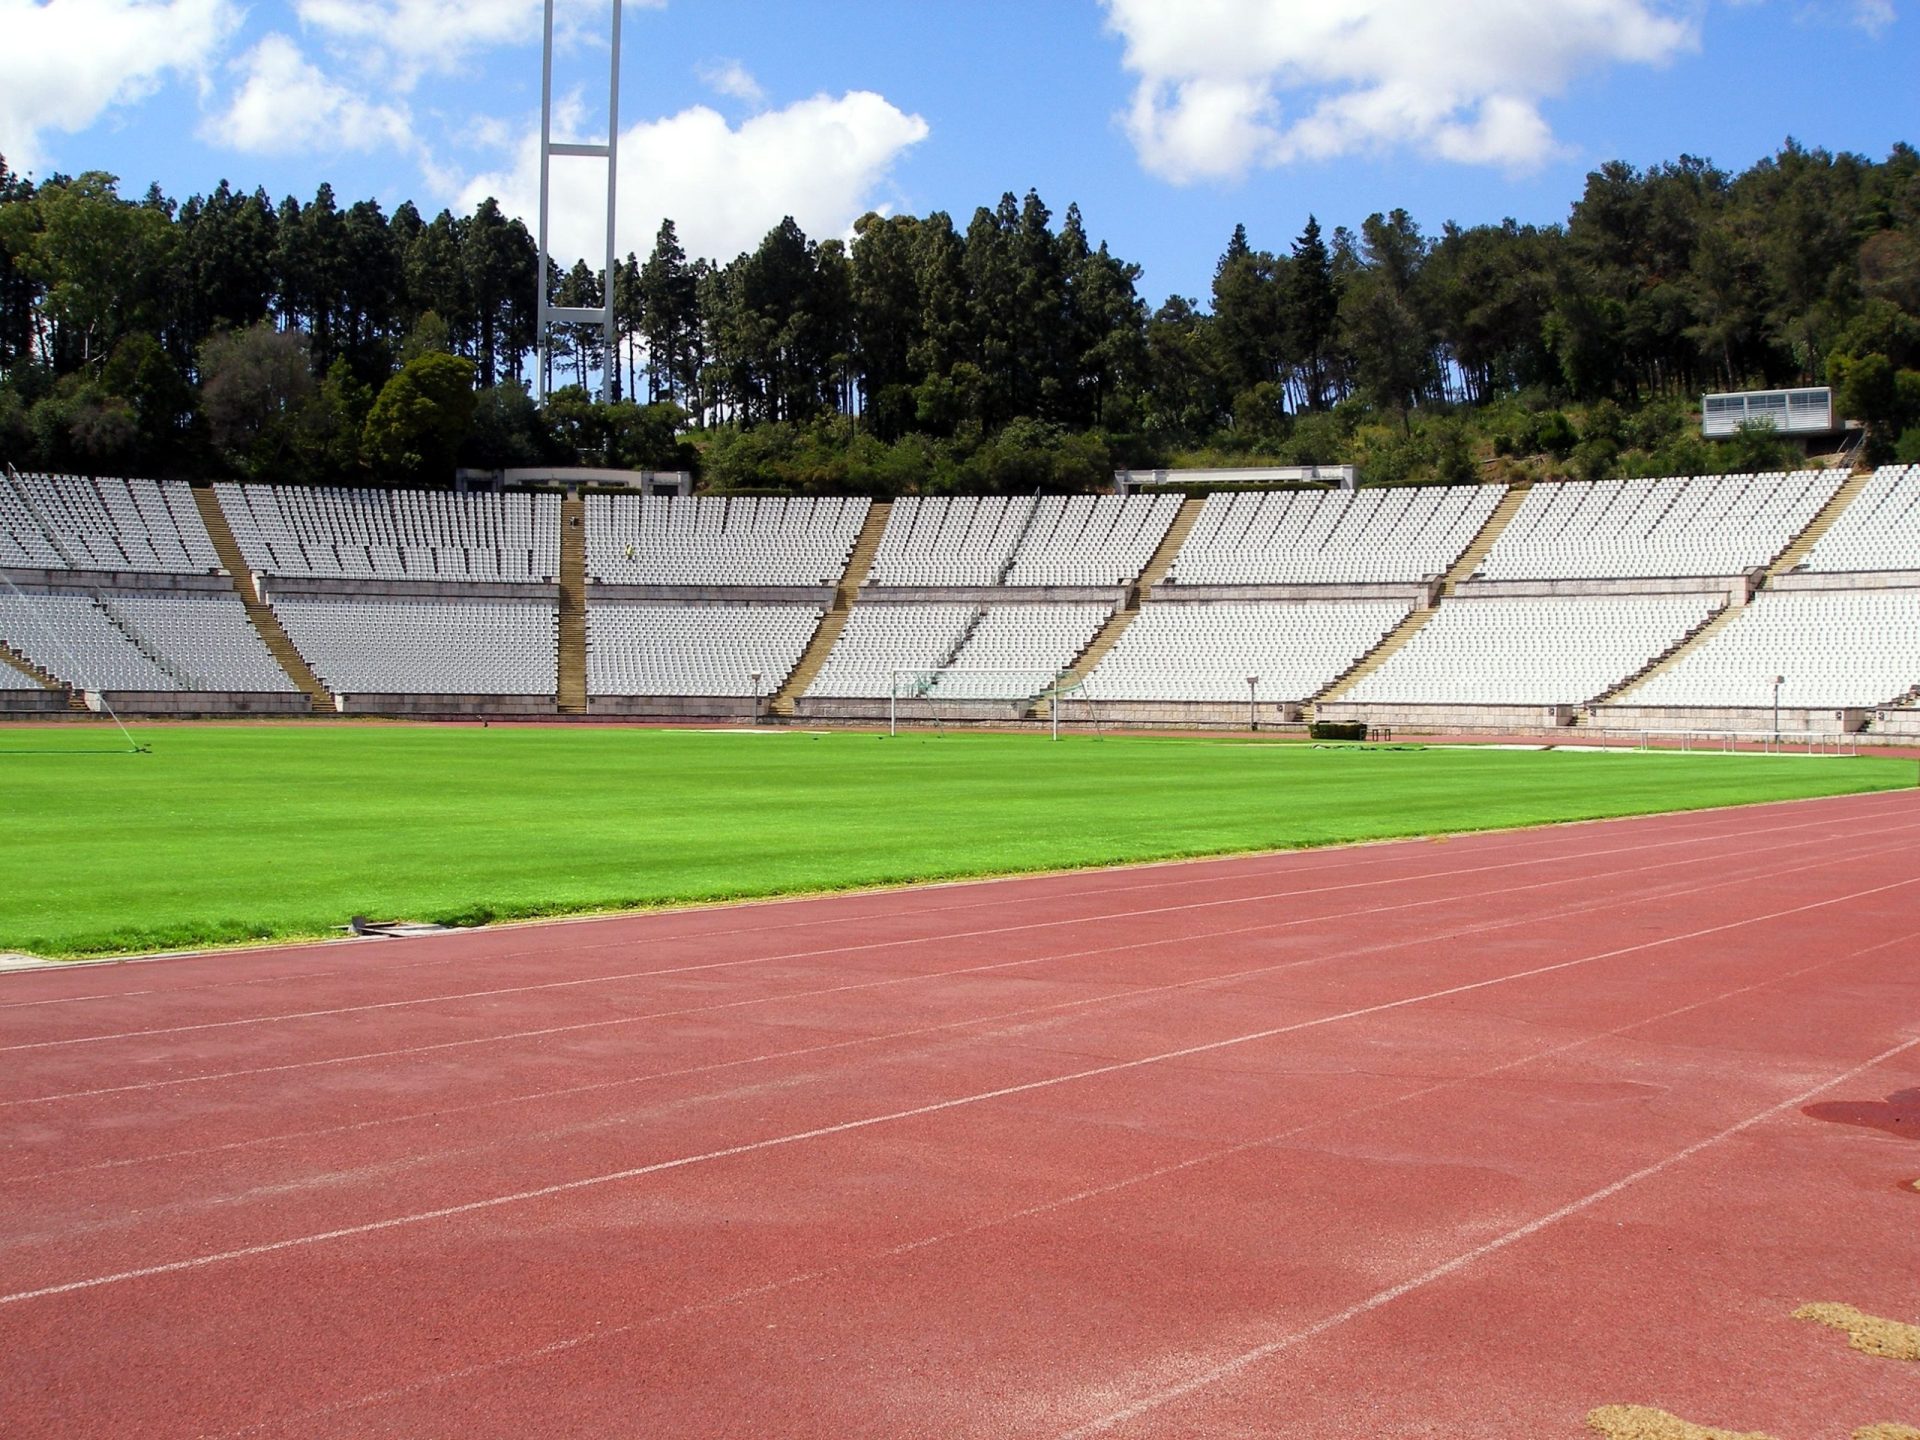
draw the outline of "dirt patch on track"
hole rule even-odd
[[[1739,1432],[1694,1424],[1664,1411],[1648,1407],[1627,1405],[1610,1405],[1596,1409],[1587,1416],[1587,1426],[1611,1440],[1775,1440],[1762,1432]]]
[[[1852,1348],[1872,1355],[1904,1361],[1920,1361],[1920,1326],[1868,1315],[1849,1305],[1833,1303],[1817,1303],[1803,1306],[1794,1312],[1794,1318],[1818,1323],[1848,1333]]]

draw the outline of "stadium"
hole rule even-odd
[[[646,265],[618,254],[620,146],[621,6],[614,4],[604,142],[555,93],[555,54],[609,58],[547,3],[535,199],[461,216],[234,194],[122,201],[112,175],[0,176],[0,1409],[0,1435],[1327,1440],[1920,1440],[1920,238],[1920,159],[1785,150],[1735,177],[1695,160],[1593,169],[1567,223],[1419,230],[1402,209],[1268,253],[1235,228],[1206,307],[1139,300],[1140,270],[1029,195],[952,221],[869,208],[817,243],[789,216],[733,263],[686,257],[668,220]],[[1125,133],[1155,175],[1178,161],[1185,90],[1146,72],[1154,0],[1095,8],[1142,79]],[[199,132],[233,134],[283,35],[227,65],[248,91]],[[604,165],[604,216],[567,213],[584,191],[549,187],[555,161]],[[791,126],[740,66],[701,61],[702,83]],[[316,68],[294,88],[344,135],[356,113]],[[471,93],[482,51],[453,48],[446,93]],[[819,95],[837,128],[893,107]],[[39,139],[0,98],[0,149]]]

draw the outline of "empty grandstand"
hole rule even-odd
[[[1042,677],[1030,687],[1034,696],[1044,687],[1044,677],[1065,668],[1087,644],[1112,607],[1095,603],[1031,603],[982,606],[967,604],[919,604],[872,602],[856,607],[822,670],[806,693],[806,700],[888,697],[900,672],[935,672],[949,669],[1030,673]],[[958,677],[940,687],[943,695],[960,699],[981,686]]]
[[[369,708],[366,697],[425,696],[439,697],[550,698],[554,693],[557,665],[557,613],[554,603],[528,600],[447,600],[421,597],[368,599],[325,596],[281,596],[271,602],[287,633],[331,693],[343,697],[343,709]]]
[[[1257,680],[1253,692],[1268,699],[1303,701],[1317,694],[1354,665],[1407,615],[1407,602],[1387,600],[1292,600],[1198,603],[1174,601],[1148,603],[1087,680],[1087,692],[1101,700],[1239,702],[1249,699],[1249,676]]]
[[[589,697],[751,697],[776,692],[794,668],[821,618],[819,608],[794,605],[595,603],[588,610],[587,667]]]
[[[1247,492],[1209,496],[1199,520],[1173,562],[1167,582],[1182,586],[1314,585],[1416,582],[1445,573],[1487,522],[1505,492],[1494,486],[1410,487],[1352,491]]]
[[[833,585],[838,582],[871,503],[866,498],[637,496],[593,494],[586,498],[586,550],[588,579],[601,584],[706,587]]]
[[[1764,593],[1672,666],[1621,696],[1622,702],[1642,707],[1771,709],[1779,676],[1779,702],[1786,708],[1874,707],[1903,701],[1920,685],[1920,589],[1860,589]]]
[[[1826,469],[1780,473],[1536,485],[1472,578],[1485,580],[1735,576],[1769,565],[1834,495],[1844,476]]]
[[[1032,498],[997,497],[905,497],[896,501],[868,581],[875,586],[980,586],[997,584],[1007,570],[1034,508]]]
[[[1648,725],[1665,715],[1748,726],[1776,697],[1808,726],[1902,726],[1920,689],[1920,467],[1892,466],[1848,481],[1825,471],[1616,482],[1217,494],[1212,496],[913,497],[876,510],[865,498],[598,496],[572,503],[565,550],[558,495],[222,484],[199,493],[178,482],[9,475],[0,488],[0,638],[13,658],[0,672],[14,710],[66,703],[39,679],[159,712],[301,709],[312,703],[362,712],[741,716],[764,700],[812,719],[871,719],[903,683],[960,719],[1030,716],[1054,675],[1067,671],[1121,719],[1149,724],[1244,724],[1253,697],[1271,714],[1460,727],[1567,723],[1589,707],[1595,724]]]
[[[1709,619],[1724,597],[1693,594],[1640,596],[1480,596],[1450,599],[1395,653],[1340,698],[1347,704],[1486,706],[1573,706],[1595,699],[1664,653]]]
[[[184,482],[35,474],[13,475],[0,479],[0,565],[105,572],[210,574],[220,570],[218,559]]]
[[[0,598],[0,641],[72,690],[118,693],[124,702],[160,709],[298,709],[305,701],[249,623],[243,604],[221,576],[218,555],[186,484],[174,481],[10,474],[0,488],[0,556],[11,576]]]
[[[214,487],[222,509],[251,571],[280,577],[415,582],[553,583],[559,560],[559,495],[474,493],[378,488],[345,488],[222,483]]]
[[[910,497],[896,502],[868,582],[878,587],[1112,587],[1130,584],[1152,554],[1180,509],[1179,496]]]
[[[80,591],[32,588],[24,591],[0,590],[0,630],[11,647],[50,674],[76,689],[103,691],[158,692],[184,690],[183,677],[147,650],[143,650],[92,596]]]
[[[1010,586],[1107,586],[1128,584],[1137,577],[1165,535],[1180,507],[1181,497],[1173,495],[1135,497],[1043,496],[1037,503],[1032,522],[1007,571],[1004,583]]]
[[[1920,572],[1920,465],[1896,465],[1879,468],[1852,503],[1816,542],[1799,569],[1816,573],[1867,572]]]

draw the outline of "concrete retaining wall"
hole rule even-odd
[[[116,713],[179,717],[250,715],[292,715],[313,713],[309,697],[303,693],[268,692],[159,691],[153,692],[110,691],[102,693],[89,691],[82,694],[89,708],[99,710],[109,705]]]
[[[1775,578],[1767,588],[1781,592],[1920,588],[1920,571],[1896,572],[1858,572],[1836,573],[1795,572]]]
[[[609,584],[590,581],[587,592],[588,604],[615,602],[698,602],[743,605],[803,605],[824,609],[830,606],[837,590],[831,585],[812,587],[791,586],[681,586]]]
[[[8,689],[0,690],[0,713],[9,716],[65,712],[68,707],[66,694],[60,692],[37,688],[32,690],[20,690]]]
[[[1117,605],[1125,599],[1129,586],[1118,584],[1111,586],[1036,586],[1014,587],[973,586],[862,586],[858,593],[858,603],[931,603],[997,605],[1032,603],[1100,603]]]
[[[587,714],[595,716],[668,719],[710,719],[732,721],[750,721],[755,717],[756,701],[751,696],[589,696]],[[756,705],[761,716],[766,715],[768,698],[763,695]]]
[[[1395,599],[1412,603],[1426,601],[1439,582],[1433,580],[1369,584],[1311,585],[1292,584],[1272,585],[1230,585],[1162,583],[1152,588],[1153,603],[1178,602],[1307,600],[1323,601]]]
[[[897,715],[902,723],[929,724],[936,720],[944,724],[1001,724],[1031,718],[1033,703],[1029,701],[927,701],[902,698],[897,703]],[[864,723],[887,722],[892,702],[885,698],[859,697],[802,697],[795,705],[795,715],[804,719],[859,721]]]
[[[544,716],[558,713],[554,696],[452,695],[370,695],[336,695],[336,705],[341,713],[353,715],[382,715],[416,717],[479,717]]]
[[[1571,724],[1576,708],[1571,705],[1452,705],[1378,704],[1334,702],[1315,706],[1315,719],[1336,722],[1361,722],[1373,727],[1388,727],[1416,733],[1510,733],[1516,730],[1560,729]]]
[[[286,577],[255,573],[255,583],[263,600],[288,598],[411,599],[483,600],[488,599],[528,599],[558,603],[558,583],[504,583]]]
[[[148,592],[196,592],[234,593],[230,578],[222,571],[200,574],[131,572],[84,570],[47,570],[34,568],[0,567],[0,572],[17,586],[88,591],[100,589]]]
[[[1248,702],[1109,700],[1095,698],[1092,705],[1100,724],[1124,728],[1144,728],[1249,729]],[[1300,725],[1303,711],[1302,703],[1259,701],[1253,708],[1253,717],[1259,728],[1277,728]],[[1087,708],[1078,697],[1068,696],[1062,717],[1078,725],[1087,721]]]
[[[1617,596],[1691,594],[1725,595],[1733,605],[1745,604],[1756,585],[1750,576],[1725,577],[1660,577],[1629,579],[1568,579],[1470,580],[1457,585],[1455,595],[1460,598],[1516,596]]]
[[[1773,734],[1776,722],[1772,707],[1658,707],[1623,705],[1603,705],[1592,708],[1588,724],[1596,729],[1703,731],[1760,734]],[[1777,713],[1780,733],[1854,733],[1860,731],[1872,712],[1858,708],[1783,708]]]

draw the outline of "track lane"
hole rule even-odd
[[[1248,1192],[1200,1164],[1171,1172],[1165,1199],[1140,1203],[1135,1185],[1050,1212],[1044,1248],[1002,1226],[975,1232],[973,1248],[940,1238],[994,1215],[1199,1158],[1260,1128],[1367,1103],[1397,1117],[1351,1163],[1356,1177],[1391,1159],[1409,1174],[1443,1173],[1434,1211],[1406,1216],[1405,1244],[1429,1246],[1490,1217],[1485,1194],[1439,1157],[1477,1145],[1537,1202],[1690,1134],[1740,1101],[1777,1099],[1784,1076],[1819,1066],[1912,1009],[1907,967],[1872,956],[1852,961],[1845,992],[1794,969],[1845,931],[1893,950],[1911,942],[1913,904],[1886,900],[1916,869],[1912,839],[1727,888],[1716,900],[1741,943],[1696,934],[1663,966],[1629,958],[1492,986],[1330,1025],[1322,1012],[1340,998],[1361,1002],[1429,971],[1495,975],[1524,952],[1590,944],[1603,925],[1592,916],[1533,914],[1534,928],[1456,956],[1379,951],[1360,974],[1305,964],[1265,977],[1223,978],[1244,956],[1162,955],[1160,965],[1196,980],[1177,1000],[1105,998],[1074,1019],[797,1073],[716,1096],[707,1080],[678,1097],[746,1121],[843,1112],[882,1093],[938,1094],[958,1081],[1060,1073],[1062,1057],[1131,1052],[1156,1033],[1210,1035],[1246,1007],[1304,1015],[1313,1028],[1228,1056],[1217,1050],[1096,1076],[902,1122],[899,1135],[843,1131],[831,1146],[759,1149],[697,1168],[647,1196],[576,1192],[537,1219],[467,1215],[434,1239],[355,1237],[331,1255],[277,1252],[217,1282],[191,1270],[54,1298],[70,1324],[117,1336],[119,1361],[163,1384],[179,1403],[165,1415],[89,1358],[35,1349],[0,1403],[29,1398],[35,1422],[131,1421],[156,1434],[246,1427],[232,1412],[234,1376],[257,1377],[261,1406],[290,1418],[285,1433],[440,1434],[452,1409],[478,1416],[476,1433],[505,1433],[536,1404],[587,1433],[642,1412],[689,1436],[726,1413],[776,1425],[775,1397],[800,1409],[787,1434],[900,1434],[906,1420],[948,1434],[1059,1434],[1092,1411],[1091,1397],[1140,1391],[1142,1375],[1170,1374],[1220,1300],[1197,1285],[1191,1308],[1112,1275],[1114,1254],[1200,1256],[1271,1232],[1272,1178]],[[1525,1103],[1469,1075],[1622,1017],[1690,996],[1709,1006],[1657,1041],[1609,1054],[1596,1073],[1536,1076]],[[694,1046],[777,1034],[866,1039],[872,1019],[818,998],[774,1006],[796,1014],[707,1024]],[[1571,1155],[1535,1101],[1575,1093],[1601,1126]],[[556,1096],[553,1119],[675,1133],[652,1112],[594,1114]],[[992,1027],[972,981],[900,978],[949,986],[955,1026]],[[1349,1236],[1307,1269],[1344,1286],[1365,1244]],[[1137,971],[1091,955],[1070,982],[1092,995]],[[1657,1081],[1680,1099],[1651,1116],[1630,1090],[1595,1101],[1592,1090]],[[1418,952],[1423,927],[1323,916]],[[868,1321],[918,1315],[935,1337],[918,1353]],[[1342,1197],[1323,1190],[1296,1213],[1333,1241]],[[1661,917],[1637,888],[1619,895],[1625,928],[1644,935]],[[1410,1086],[1464,1085],[1423,1133],[1420,1105]],[[1813,896],[1842,921],[1807,929],[1783,914],[1795,896]],[[219,1384],[180,1373],[207,1346],[233,1356]],[[1009,1331],[1010,1295],[1050,1322],[1027,1337]],[[454,1156],[422,1193],[483,1180]],[[798,1260],[848,1271],[840,1282],[796,1280]],[[302,1297],[277,1333],[258,1333],[281,1296]],[[643,1322],[643,1348],[591,1336]],[[600,1139],[565,1136],[567,1160],[599,1154]],[[1223,1230],[1182,1228],[1211,1207],[1231,1217]],[[165,1244],[184,1236],[159,1205],[151,1221]],[[1255,940],[1200,937],[1194,948],[1239,951]],[[519,1346],[552,1356],[485,1370]],[[862,1258],[880,1244],[902,1251],[890,1268]],[[1027,1373],[1019,1357],[1038,1354],[1058,1376]],[[552,1165],[535,1152],[511,1159],[533,1173]],[[1245,1415],[1209,1386],[1202,1404]],[[654,1409],[632,1410],[638,1376]],[[405,1394],[361,1403],[384,1386]]]

